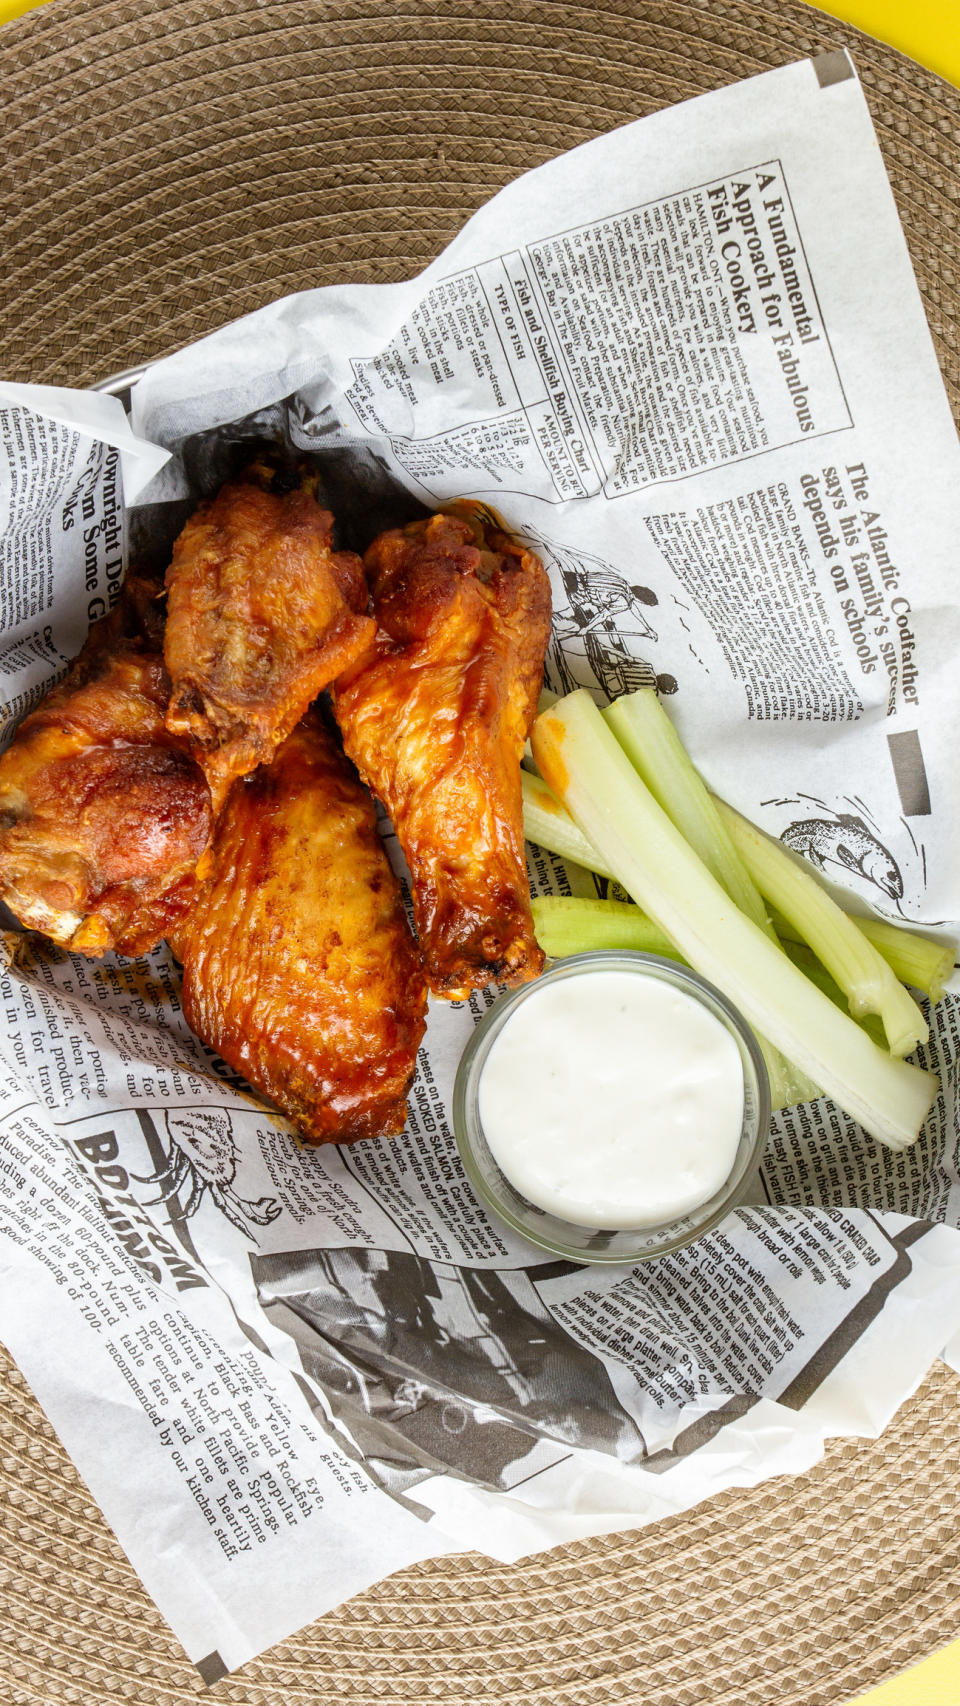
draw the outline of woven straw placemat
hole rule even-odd
[[[3,108],[0,369],[5,378],[84,385],[170,350],[277,295],[327,282],[397,280],[424,267],[478,205],[518,172],[621,122],[755,72],[845,44],[852,48],[873,114],[951,399],[960,415],[960,93],[891,51],[801,5],[727,0],[622,0],[571,6],[555,0],[55,0],[0,32]],[[234,1706],[607,1706],[836,1706],[960,1633],[960,1488],[956,1472],[960,1382],[939,1366],[878,1442],[840,1442],[812,1474],[736,1493],[640,1533],[569,1546],[512,1568],[471,1556],[422,1565],[394,1577],[217,1684],[212,1697]],[[147,1597],[16,1369],[0,1351],[0,1706],[174,1706],[210,1695]]]

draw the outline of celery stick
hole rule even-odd
[[[956,960],[956,944],[939,942],[899,925],[854,913],[847,914],[888,963],[899,980],[928,996],[934,1004],[942,999]],[[793,945],[803,941],[799,931],[773,909],[774,928],[790,956],[794,958]]]
[[[549,958],[562,958],[575,954],[597,950],[631,949],[675,959],[679,957],[671,941],[636,904],[599,899],[547,896],[534,898],[531,904],[537,940]]]
[[[895,975],[904,983],[923,992],[935,1003],[942,999],[948,981],[953,971],[956,955],[956,945],[941,943],[883,920],[857,916],[854,920],[858,927],[889,964]]]
[[[885,959],[797,857],[719,800],[720,813],[740,854],[761,891],[810,946],[846,996],[854,1017],[873,1012],[881,1017],[892,1054],[905,1057],[928,1035],[928,1027],[915,1000],[898,980]]]
[[[615,875],[574,823],[568,812],[542,778],[521,769],[524,836],[531,842],[610,879]]]
[[[694,766],[654,688],[644,688],[618,698],[602,714],[654,798],[740,910],[773,937],[763,899],[738,852],[703,779]]]
[[[939,1086],[935,1076],[884,1053],[789,961],[758,925],[741,913],[657,804],[585,691],[578,689],[536,719],[532,734],[534,757],[545,780],[624,885],[696,969],[721,989],[752,1025],[873,1136],[896,1150],[914,1142]]]

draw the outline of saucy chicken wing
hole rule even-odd
[[[352,553],[332,551],[333,518],[306,489],[271,490],[271,470],[256,466],[197,509],[177,539],[166,579],[168,598],[164,654],[173,685],[166,726],[173,734],[187,738],[209,781],[217,810],[233,780],[267,761],[328,683],[369,642],[375,625],[365,613],[368,595],[361,560]]]
[[[0,764],[0,895],[24,926],[40,930],[67,948],[95,957],[112,948],[134,956],[153,948],[194,898],[194,872],[207,844],[213,821],[210,791],[202,772],[164,725],[170,685],[159,646],[162,629],[156,586],[130,579],[114,612],[92,626],[85,646],[66,677],[20,725]]]
[[[365,555],[378,627],[375,639],[358,661],[339,676],[331,691],[346,750],[391,817],[412,875],[415,921],[430,987],[438,995],[458,999],[494,980],[515,984],[536,975],[544,962],[532,926],[522,824],[520,761],[540,690],[550,623],[550,585],[541,561],[498,531],[443,513],[380,536]]]
[[[294,1122],[309,1142],[341,1141],[400,1132],[425,1021],[426,986],[400,892],[377,831],[374,805],[345,758],[333,729],[313,710],[279,748],[270,765],[235,783],[215,829],[210,874],[194,908],[170,940],[183,965],[183,997],[186,1019],[199,1036]]]

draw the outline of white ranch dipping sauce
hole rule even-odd
[[[543,984],[518,1005],[491,1046],[478,1085],[478,1112],[487,1144],[501,1170],[528,1201],[569,1222],[593,1228],[626,1230],[670,1222],[709,1199],[724,1184],[734,1165],[743,1120],[744,1080],[738,1045],[721,1023],[692,997],[641,973],[600,970]]]

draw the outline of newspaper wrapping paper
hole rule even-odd
[[[655,680],[711,785],[878,914],[953,932],[960,917],[956,729],[960,454],[878,148],[850,62],[830,54],[703,97],[594,141],[513,184],[477,215],[427,273],[406,285],[313,291],[275,304],[156,366],[133,389],[132,434],[115,398],[0,386],[3,737],[46,690],[116,593],[132,548],[162,558],[196,493],[215,481],[226,441],[277,429],[319,457],[331,506],[360,545],[380,525],[455,496],[490,502],[542,553],[552,577],[556,618],[546,677],[555,691],[586,684],[601,699]],[[944,1083],[919,1145],[901,1156],[876,1147],[827,1101],[776,1115],[754,1201],[692,1247],[631,1271],[554,1263],[489,1218],[463,1175],[449,1123],[456,1060],[493,993],[432,1009],[402,1138],[308,1151],[185,1026],[171,957],[87,961],[11,931],[1,989],[7,1073],[0,1130],[0,1330],[159,1607],[208,1682],[376,1579],[415,1560],[473,1546],[506,1561],[551,1544],[660,1519],[723,1489],[810,1467],[829,1435],[877,1434],[960,1327],[959,999],[939,1004],[924,1057]],[[530,879],[541,892],[569,888],[562,864],[534,847]]]

